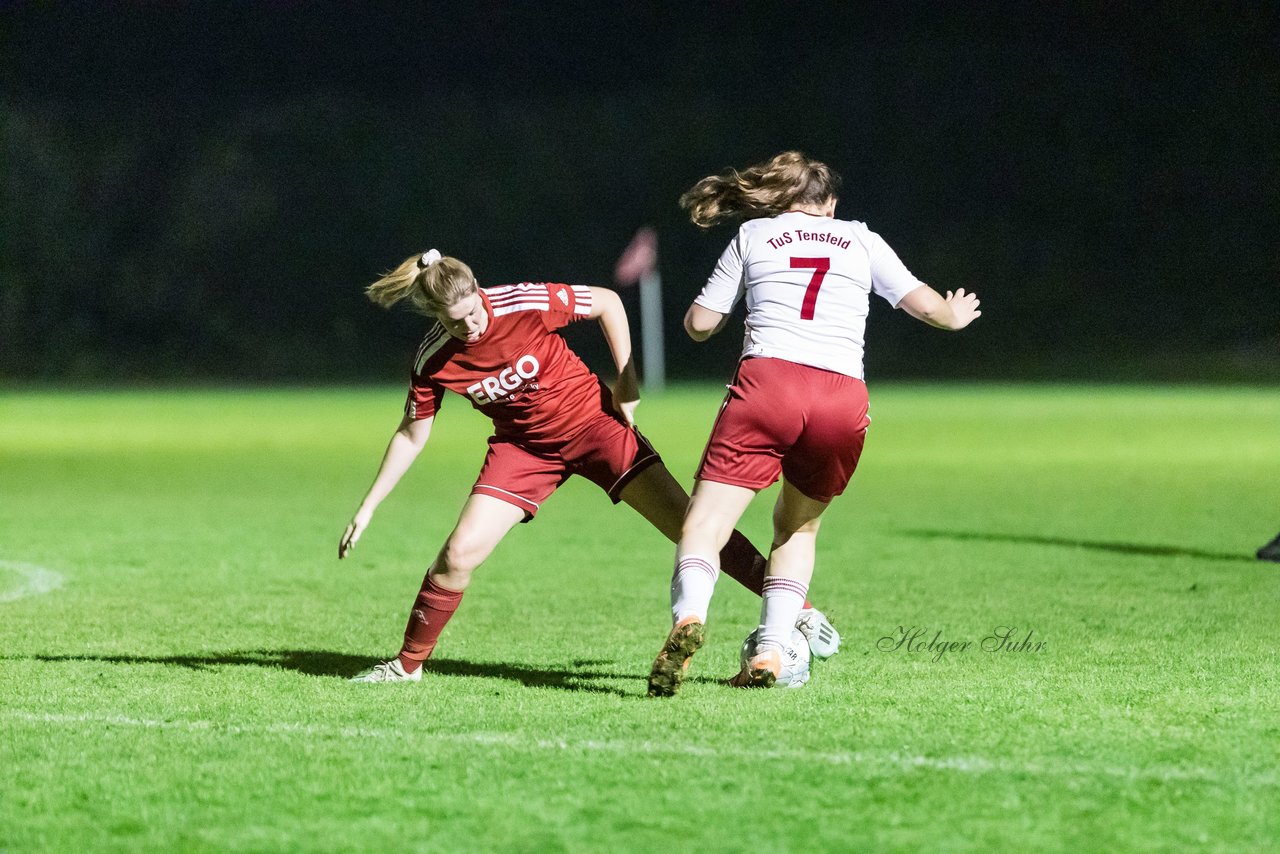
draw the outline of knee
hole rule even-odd
[[[727,542],[733,530],[733,524],[727,521],[712,515],[691,512],[685,516],[681,528],[680,542],[685,543],[695,543],[700,547],[709,548],[713,544],[718,551]]]
[[[821,517],[803,518],[797,518],[793,515],[785,512],[777,507],[773,515],[774,543],[784,543],[797,534],[801,535],[816,536],[820,526]]]
[[[469,531],[459,529],[452,532],[438,555],[436,571],[457,581],[466,581],[487,556],[490,549],[484,539]]]

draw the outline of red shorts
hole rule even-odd
[[[843,492],[857,466],[869,422],[867,386],[860,379],[779,359],[758,357],[742,360],[715,424],[696,476],[698,480],[708,480],[758,490],[773,484],[781,475],[807,497],[826,503]]]
[[[540,505],[571,475],[578,474],[599,485],[616,505],[624,487],[647,467],[662,459],[638,430],[628,427],[611,414],[603,412],[556,450],[532,450],[508,439],[490,437],[488,452],[472,493],[498,498],[525,510],[527,522],[534,517]]]

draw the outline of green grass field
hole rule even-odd
[[[6,392],[0,404],[0,850],[413,850],[620,851],[1280,849],[1280,694],[1276,637],[1280,567],[1251,558],[1280,525],[1280,396],[1275,389],[872,385],[872,427],[860,472],[826,517],[812,597],[842,629],[845,647],[801,691],[740,692],[718,684],[735,671],[738,645],[758,617],[757,601],[723,578],[689,685],[671,701],[643,697],[648,667],[668,628],[667,594],[672,548],[625,507],[614,508],[590,483],[571,481],[530,525],[518,528],[480,572],[420,685],[353,686],[343,679],[395,650],[422,573],[454,520],[483,456],[486,422],[452,398],[422,459],[379,513],[351,561],[335,560],[336,541],[367,485],[402,406],[400,389],[106,393]],[[710,386],[677,389],[641,405],[641,424],[681,480],[689,481],[721,392]],[[975,645],[943,654],[891,648],[900,628]],[[1004,625],[1045,645],[1038,651],[982,651],[980,641]],[[742,528],[756,543],[768,543],[768,500],[757,501]]]

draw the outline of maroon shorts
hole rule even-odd
[[[804,495],[825,503],[843,492],[857,466],[869,422],[867,387],[860,379],[779,359],[758,357],[742,360],[715,423],[696,478],[759,490],[774,483],[780,474]]]
[[[491,437],[485,460],[472,492],[501,499],[524,510],[527,521],[533,518],[541,504],[571,475],[580,475],[600,486],[616,505],[624,487],[647,467],[662,459],[638,430],[628,427],[611,414],[603,413],[556,450],[534,450],[507,439]]]

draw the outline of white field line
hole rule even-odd
[[[0,579],[6,572],[16,574],[19,578],[18,587],[0,591],[0,602],[7,602],[50,592],[61,587],[65,578],[59,573],[40,566],[24,563],[0,560]]]
[[[1224,774],[1209,768],[1166,765],[1127,767],[1085,761],[1021,761],[970,756],[936,757],[896,752],[826,752],[797,749],[752,750],[663,743],[644,740],[570,740],[538,738],[515,733],[485,732],[423,734],[419,731],[282,722],[262,724],[235,724],[206,720],[165,720],[92,713],[73,714],[37,713],[12,710],[0,712],[0,717],[36,724],[67,725],[95,724],[104,726],[225,735],[294,735],[345,740],[379,740],[403,742],[424,738],[433,744],[475,745],[525,751],[635,754],[732,760],[766,760],[856,767],[883,773],[908,773],[915,770],[946,771],[962,774],[1016,774],[1045,777],[1107,777],[1134,780],[1185,781],[1215,784],[1229,782],[1254,786],[1277,786],[1276,773],[1247,775]]]

